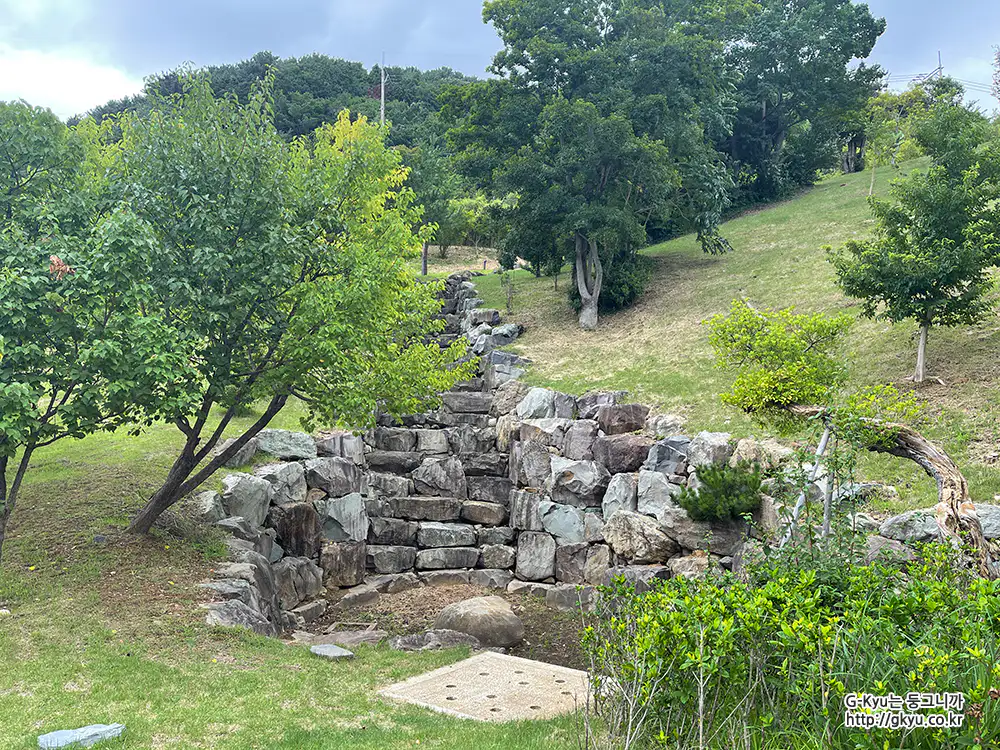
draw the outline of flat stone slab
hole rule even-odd
[[[72,730],[61,730],[45,734],[38,737],[38,748],[89,747],[99,742],[121,736],[125,731],[125,725],[117,723],[108,725],[94,725]]]
[[[311,645],[310,651],[315,655],[333,660],[349,659],[354,658],[353,652],[332,644]]]
[[[461,718],[492,722],[504,722],[531,719],[545,719],[571,712],[585,704],[588,690],[588,676],[586,672],[493,652],[486,652],[383,689],[378,692],[384,697],[418,705]]]

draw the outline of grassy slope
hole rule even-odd
[[[603,319],[597,332],[581,333],[565,300],[569,274],[562,273],[555,292],[552,279],[536,279],[524,271],[516,273],[517,294],[513,318],[529,328],[514,349],[536,361],[528,380],[574,393],[600,388],[631,390],[636,400],[688,415],[693,429],[720,429],[739,435],[763,432],[740,413],[721,404],[717,395],[728,387],[727,374],[715,368],[703,320],[727,310],[731,299],[744,296],[760,306],[795,307],[802,311],[853,312],[854,304],[840,294],[822,248],[869,233],[872,221],[866,204],[870,175],[833,176],[793,200],[736,218],[722,228],[736,252],[719,257],[705,256],[691,235],[647,249],[656,269],[646,294],[634,308]],[[998,437],[1000,321],[993,315],[976,327],[932,331],[929,346],[929,371],[947,384],[927,384],[917,392],[928,405],[932,424],[926,429],[963,463],[976,500],[990,502],[1000,490],[1000,465],[984,463],[997,451]],[[851,332],[847,354],[854,386],[889,381],[904,390],[915,360],[914,326],[859,320]],[[900,484],[902,499],[881,509],[891,510],[933,503],[934,486],[912,466],[895,459],[872,457],[864,462],[867,474]],[[503,309],[505,302],[497,275],[476,280],[488,305]],[[882,169],[875,191],[885,196],[894,172]]]
[[[221,553],[220,539],[200,533],[177,535],[159,531],[149,539],[136,539],[122,533],[128,517],[163,477],[180,441],[175,429],[158,425],[139,437],[108,433],[55,445],[37,454],[15,515],[0,577],[0,608],[9,607],[14,615],[0,617],[0,748],[35,748],[38,733],[118,720],[128,726],[127,740],[115,746],[135,748],[440,748],[570,747],[573,720],[493,727],[449,718],[424,710],[385,703],[375,695],[377,688],[464,657],[463,650],[434,654],[406,655],[382,649],[360,649],[353,663],[329,663],[311,656],[305,648],[237,632],[212,631],[201,623],[198,604],[208,598],[197,588]],[[274,426],[297,428],[300,409],[294,404],[280,414]],[[107,542],[95,544],[94,535],[106,536]]]

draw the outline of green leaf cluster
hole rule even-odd
[[[759,508],[763,477],[759,468],[747,462],[743,462],[735,466],[724,464],[710,464],[697,469],[698,486],[696,490],[684,486],[675,501],[696,521],[733,520],[741,518]]]

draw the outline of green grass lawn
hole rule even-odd
[[[387,703],[375,695],[378,688],[467,656],[462,650],[433,654],[405,654],[384,649],[361,648],[350,663],[331,663],[310,655],[308,649],[236,631],[210,629],[202,623],[199,604],[208,598],[197,587],[222,557],[221,539],[204,530],[170,533],[159,529],[149,538],[135,538],[123,533],[128,518],[162,479],[181,441],[178,431],[158,425],[136,438],[119,432],[59,443],[37,453],[14,517],[0,575],[0,608],[9,608],[13,615],[0,617],[0,748],[35,748],[37,734],[95,723],[126,723],[127,738],[111,747],[144,748],[510,748],[575,747],[574,719],[495,726],[451,718],[422,709]],[[278,416],[275,427],[298,428],[302,407],[294,403]]]
[[[726,430],[740,436],[765,432],[740,413],[720,403],[719,394],[728,387],[729,375],[715,367],[704,320],[727,309],[732,299],[744,296],[759,306],[796,308],[801,311],[854,312],[856,304],[839,293],[822,247],[869,234],[872,224],[867,204],[870,175],[832,176],[793,200],[734,218],[721,228],[736,250],[724,256],[705,256],[692,235],[646,249],[656,267],[645,296],[631,309],[603,318],[597,332],[580,332],[566,296],[570,275],[537,279],[524,271],[515,272],[517,291],[512,318],[528,327],[513,349],[536,362],[526,378],[533,383],[577,394],[592,389],[628,389],[638,401],[687,416],[692,429]],[[1000,366],[1000,319],[993,315],[977,326],[932,330],[928,350],[929,373],[943,381],[927,383],[916,392],[927,405],[930,422],[927,432],[946,447],[963,466],[977,502],[992,502],[1000,490],[1000,466],[995,455],[1000,441]],[[850,333],[846,354],[853,386],[890,382],[902,390],[914,388],[906,379],[915,365],[915,326],[859,320]],[[902,498],[878,509],[892,511],[934,503],[935,487],[915,466],[892,458],[868,457],[863,468],[871,477],[898,484]],[[506,300],[497,274],[475,280],[488,306],[504,309]],[[886,195],[890,180],[902,173],[884,168],[877,177],[876,195]],[[925,166],[920,161],[904,165],[904,170]]]

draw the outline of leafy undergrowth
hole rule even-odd
[[[705,256],[692,235],[646,249],[654,264],[653,277],[642,299],[631,309],[603,318],[597,331],[588,334],[579,330],[565,292],[572,278],[566,269],[558,278],[535,278],[525,271],[515,271],[514,313],[506,318],[524,324],[528,330],[511,349],[535,361],[527,376],[528,382],[578,394],[591,389],[627,389],[638,401],[687,416],[692,430],[723,430],[742,436],[766,432],[741,413],[722,404],[718,395],[728,387],[727,373],[715,368],[704,320],[727,311],[733,298],[745,298],[755,305],[775,308],[794,307],[800,312],[853,313],[856,305],[840,293],[822,247],[869,234],[872,224],[866,201],[871,175],[835,175],[792,200],[734,218],[721,228],[736,250],[724,256]],[[918,397],[926,403],[929,422],[923,429],[957,459],[966,473],[975,501],[991,503],[1000,492],[1000,435],[997,354],[1000,349],[1000,320],[995,313],[977,326],[932,330],[928,352],[929,373],[938,379],[917,389]],[[915,327],[858,319],[848,336],[847,358],[854,387],[889,382],[904,392],[915,388],[908,380],[916,359]],[[872,455],[862,465],[866,476],[898,485],[900,499],[881,500],[873,510],[890,513],[935,502],[934,483],[908,461]],[[504,310],[507,301],[498,275],[490,274],[475,280],[486,305]],[[891,179],[902,173],[883,168],[878,177],[875,194],[885,196]],[[920,161],[904,165],[904,171],[925,165]]]
[[[179,432],[158,425],[142,435],[104,434],[58,444],[38,452],[12,523],[0,575],[0,606],[13,614],[0,617],[0,748],[34,748],[40,733],[98,723],[122,722],[128,727],[125,740],[110,747],[143,748],[544,748],[573,746],[573,718],[496,727],[455,719],[421,709],[386,702],[377,696],[378,688],[465,657],[463,649],[434,654],[404,654],[383,649],[359,649],[352,663],[331,663],[312,656],[306,648],[234,631],[211,630],[202,624],[199,606],[207,598],[197,586],[223,556],[220,538],[174,521],[145,539],[125,534],[126,521],[163,477],[179,443]],[[275,427],[298,428],[302,407],[292,404],[278,418]]]

